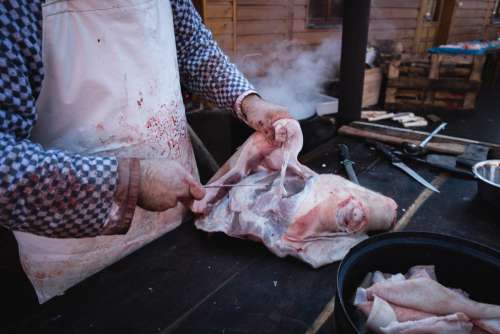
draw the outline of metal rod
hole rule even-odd
[[[438,126],[435,130],[430,133],[428,137],[421,142],[418,146],[422,148],[424,148],[434,136],[442,130],[448,125],[446,124],[448,123],[444,122],[442,124]]]
[[[342,44],[340,74],[340,89],[339,112],[338,117],[341,123],[346,123],[352,121],[361,119],[361,113],[363,92],[366,50],[368,38],[369,16],[370,12],[371,0],[353,0],[349,1],[344,1],[344,6],[342,36]]]

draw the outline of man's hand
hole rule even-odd
[[[242,112],[246,117],[246,121],[251,127],[265,135],[270,140],[280,145],[287,141],[287,131],[286,127],[275,127],[275,122],[281,119],[290,119],[292,118],[285,107],[268,102],[262,99],[257,94],[251,94],[243,99],[242,104]]]
[[[175,207],[179,201],[189,208],[193,200],[200,200],[205,196],[205,191],[201,184],[178,163],[174,161],[163,159],[148,159],[140,161],[141,175],[138,200],[138,205],[145,210],[154,211],[163,211]]]

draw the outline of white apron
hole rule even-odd
[[[88,155],[94,154],[144,158],[162,157],[176,160],[197,176],[196,165],[188,134],[180,87],[171,6],[168,0],[58,0],[49,2],[43,6],[43,57],[45,76],[37,103],[39,119],[32,138],[47,148],[57,148]],[[129,232],[123,236],[104,236],[80,239],[52,239],[21,232],[15,233],[18,242],[21,262],[35,289],[41,303],[63,292],[70,287],[179,225],[185,210],[180,206],[163,213],[152,213],[137,208]]]

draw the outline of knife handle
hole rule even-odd
[[[394,163],[401,162],[401,160],[397,155],[392,152],[391,147],[386,145],[379,142],[375,142],[375,145],[376,149],[383,153],[390,161]]]
[[[338,145],[340,153],[341,161],[345,161],[347,160],[351,161],[350,156],[350,154],[348,146],[344,144],[340,144]]]

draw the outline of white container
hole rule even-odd
[[[316,104],[316,115],[321,116],[335,114],[338,112],[338,99],[334,97],[330,97],[330,96],[318,94],[320,100]]]

